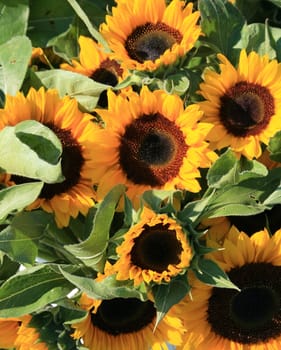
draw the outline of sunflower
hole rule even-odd
[[[16,350],[48,350],[48,347],[46,343],[40,341],[40,335],[38,331],[34,328],[30,326],[30,322],[33,318],[29,315],[27,315],[22,318],[22,320],[21,324],[18,329],[17,337],[14,344]]]
[[[227,350],[231,349],[240,350],[260,350],[279,349],[281,342],[281,281],[280,277],[281,269],[281,228],[271,237],[266,229],[257,232],[250,237],[243,232],[238,231],[233,225],[224,242],[223,249],[208,255],[228,274],[230,279],[240,290],[234,289],[217,288],[204,284],[198,280],[194,282],[192,290],[192,300],[188,297],[174,307],[182,317],[186,328],[186,337],[182,346],[176,348],[187,350],[193,347],[197,350]]]
[[[281,163],[273,160],[270,157],[270,153],[266,148],[262,153],[261,155],[257,160],[264,165],[265,165],[268,170],[270,170],[276,168],[281,167]]]
[[[97,43],[92,39],[84,36],[80,36],[78,40],[80,46],[79,61],[72,59],[72,66],[66,63],[60,64],[61,69],[67,70],[79,73],[84,75],[100,83],[115,86],[124,79],[126,75],[124,70],[123,70],[118,62],[114,59],[112,59],[112,54],[106,53],[101,45]],[[98,104],[102,107],[106,107],[107,105],[106,91],[103,91],[99,99]]]
[[[157,350],[168,350],[167,342],[174,345],[180,345],[183,332],[183,327],[181,321],[170,312],[163,318],[155,330],[154,329],[156,317],[156,310],[152,301],[141,301],[135,298],[115,298],[107,300],[96,300],[88,298],[84,293],[80,300],[80,306],[89,312],[87,316],[82,322],[71,325],[75,330],[73,338],[82,340],[84,345],[91,350],[103,350],[107,349],[122,350],[142,350],[146,349]]]
[[[142,212],[141,220],[131,228],[124,236],[124,242],[116,248],[119,258],[113,267],[113,269],[117,274],[115,279],[120,280],[134,279],[134,286],[138,286],[143,281],[147,283],[152,281],[156,283],[161,283],[162,281],[169,282],[173,276],[177,275],[189,267],[192,256],[192,250],[180,225],[173,219],[164,214],[158,214],[146,208]]]
[[[201,176],[198,167],[209,167],[216,158],[216,154],[208,149],[208,143],[204,141],[205,136],[213,125],[198,122],[201,117],[202,113],[197,105],[191,105],[184,109],[182,100],[177,95],[169,95],[161,90],[150,92],[147,87],[143,87],[139,94],[132,91],[117,96],[108,90],[108,109],[96,109],[97,112],[105,122],[105,128],[96,132],[96,153],[95,160],[97,171],[95,180],[98,184],[97,194],[99,199],[103,198],[108,191],[118,183],[123,183],[128,187],[127,194],[137,205],[138,197],[146,190],[153,188],[169,190],[176,189],[185,189],[192,192],[198,192],[201,188],[196,178]]]
[[[218,57],[221,62],[220,67],[221,72],[217,73],[208,69],[204,75],[204,82],[200,84],[200,93],[206,100],[199,103],[205,114],[205,121],[209,122],[214,124],[214,128],[210,131],[208,137],[214,149],[221,149],[228,146],[238,155],[242,154],[249,159],[258,158],[262,153],[261,144],[268,144],[269,139],[280,129],[281,97],[280,83],[281,75],[281,65],[275,60],[270,61],[267,56],[260,56],[252,51],[248,56],[245,50],[241,50],[239,63],[237,69],[231,64],[225,56],[219,53]]]
[[[129,69],[146,70],[153,71],[162,64],[168,65],[176,61],[177,58],[182,56],[192,49],[201,32],[201,28],[196,24],[200,15],[198,11],[192,12],[193,8],[193,4],[189,3],[185,6],[184,1],[176,0],[172,0],[169,5],[166,5],[165,0],[135,0],[129,1],[117,0],[117,6],[112,8],[112,15],[106,15],[106,22],[101,25],[100,30],[101,34],[105,37],[117,60],[121,61],[123,65]]]
[[[16,96],[7,96],[4,109],[0,109],[0,130],[7,126],[13,126],[25,120],[35,120],[43,124],[52,130],[60,140],[62,145],[62,172],[65,178],[64,182],[51,184],[45,183],[37,200],[30,205],[28,209],[34,209],[39,207],[48,212],[53,212],[57,223],[60,227],[68,225],[70,217],[76,217],[80,211],[84,216],[93,204],[94,193],[91,180],[94,170],[92,162],[95,153],[92,140],[94,134],[97,127],[91,120],[92,116],[79,111],[77,101],[68,97],[60,99],[57,92],[54,90],[45,91],[42,87],[37,91],[31,88],[26,98],[20,91]],[[9,184],[18,184],[31,181],[31,179],[12,174],[9,177]]]
[[[0,318],[0,348],[2,349],[6,349],[13,348],[15,344],[16,336],[17,338],[17,333],[21,323],[19,319],[15,318]]]

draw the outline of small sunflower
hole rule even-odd
[[[21,324],[20,319],[14,318],[0,318],[0,347],[1,349],[5,349],[14,348],[18,330]]]
[[[80,301],[81,307],[89,311],[87,316],[82,322],[71,325],[75,330],[73,338],[82,340],[84,345],[92,350],[103,350],[107,349],[122,350],[142,350],[146,349],[157,350],[168,350],[167,342],[174,345],[181,344],[183,329],[181,321],[170,313],[166,314],[154,331],[156,316],[156,310],[152,301],[141,301],[135,298],[117,298],[106,300],[96,300],[88,298],[84,293]]]
[[[92,39],[84,36],[80,36],[78,40],[80,46],[79,61],[72,59],[72,65],[65,63],[60,65],[61,69],[67,70],[79,73],[84,75],[100,83],[106,84],[112,86],[116,86],[119,82],[123,80],[125,76],[125,72],[117,61],[113,59],[111,53],[106,53],[101,45],[97,43]],[[101,94],[98,104],[102,107],[107,107],[106,95],[106,91]]]
[[[239,63],[237,69],[231,64],[225,56],[219,53],[218,57],[221,62],[220,67],[221,72],[217,73],[208,69],[204,75],[204,82],[200,84],[200,93],[206,100],[199,103],[205,114],[205,121],[212,123],[214,127],[209,133],[208,138],[215,149],[221,149],[228,146],[239,155],[242,154],[249,159],[257,158],[262,154],[261,143],[268,144],[269,139],[280,129],[281,97],[280,83],[281,75],[281,65],[275,60],[269,61],[268,56],[260,56],[253,51],[248,56],[245,50],[241,50]]]
[[[16,350],[48,350],[48,347],[46,343],[40,341],[40,335],[37,329],[33,328],[29,324],[32,319],[31,315],[27,315],[23,317],[22,316],[22,320],[21,324],[18,329],[17,337],[14,344]]]
[[[169,95],[161,90],[150,92],[147,87],[143,87],[139,95],[132,91],[117,96],[108,90],[108,110],[100,109],[96,110],[105,123],[105,128],[96,132],[95,158],[98,187],[97,194],[99,199],[103,198],[108,191],[116,184],[121,183],[127,186],[127,195],[137,205],[138,197],[146,190],[153,188],[169,190],[176,189],[185,189],[192,192],[198,192],[201,188],[196,178],[200,177],[199,167],[209,167],[216,158],[216,154],[208,149],[208,143],[204,141],[205,136],[213,125],[199,122],[202,113],[197,105],[191,105],[184,109],[182,100],[177,95]]]
[[[228,274],[231,281],[239,287],[240,291],[233,289],[218,288],[207,285],[195,280],[192,290],[192,300],[188,297],[174,307],[183,319],[186,329],[186,337],[182,346],[176,348],[187,350],[192,346],[197,350],[227,350],[231,349],[240,350],[260,350],[279,349],[281,342],[281,281],[280,277],[281,269],[281,228],[271,237],[266,229],[255,233],[250,237],[243,232],[238,231],[233,225],[224,242],[223,249],[208,255]]]
[[[42,87],[37,91],[32,87],[26,97],[20,92],[15,96],[7,96],[4,109],[0,109],[0,130],[7,126],[13,126],[25,120],[35,120],[50,128],[60,140],[62,145],[62,172],[65,178],[63,182],[59,183],[49,184],[45,183],[39,197],[28,209],[34,209],[39,207],[48,212],[53,212],[57,223],[60,227],[68,225],[70,217],[76,217],[80,211],[84,216],[94,204],[93,199],[95,195],[92,186],[92,176],[95,169],[92,163],[95,152],[92,140],[94,134],[97,127],[91,120],[92,116],[79,111],[77,101],[68,97],[60,99],[57,92],[54,90],[45,91]],[[18,184],[30,181],[30,179],[11,174],[9,178],[9,184]]]
[[[158,214],[146,208],[142,213],[142,218],[138,223],[131,227],[129,231],[125,234],[123,243],[116,249],[119,257],[113,268],[117,273],[116,280],[126,280],[130,279],[134,280],[134,285],[137,286],[142,282],[148,283],[153,282],[158,283],[170,281],[172,277],[177,275],[189,267],[192,256],[192,250],[180,225],[173,219],[164,214]]]
[[[103,23],[100,28],[101,33],[106,39],[116,58],[122,62],[124,66],[129,69],[146,70],[153,71],[162,64],[168,65],[176,61],[177,58],[182,56],[192,49],[201,32],[200,26],[196,24],[200,15],[198,11],[192,13],[193,7],[193,3],[188,3],[185,7],[185,1],[173,0],[167,6],[164,0],[135,0],[129,1],[117,0],[117,6],[112,8],[112,15],[106,15],[106,23]]]

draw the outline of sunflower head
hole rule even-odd
[[[189,267],[193,254],[187,238],[180,225],[166,214],[158,214],[145,207],[142,213],[141,219],[137,224],[133,225],[130,229],[124,236],[124,241],[116,250],[119,256],[119,258],[113,266],[113,270],[116,274],[116,280],[124,280],[133,279],[135,287],[143,282],[148,283],[152,282],[157,283],[166,282],[170,282],[171,278],[183,272]]]
[[[166,342],[178,346],[181,342],[183,328],[180,320],[174,316],[171,312],[165,316],[156,329],[154,330],[156,315],[156,310],[152,301],[148,300],[144,301],[134,298],[116,298],[105,300],[97,300],[89,298],[83,293],[80,303],[81,307],[88,310],[88,315],[83,321],[72,325],[75,330],[73,334],[74,339],[81,339],[87,348],[98,350],[110,349],[123,350],[152,349],[150,350],[167,349]]]
[[[93,207],[95,194],[92,187],[93,184],[92,179],[94,168],[92,162],[94,155],[93,138],[97,128],[96,124],[91,121],[92,116],[79,111],[77,101],[68,97],[60,98],[55,90],[50,90],[46,91],[42,88],[37,91],[31,88],[26,97],[20,92],[15,96],[7,96],[4,109],[0,109],[0,130],[7,126],[13,126],[25,120],[35,120],[43,124],[54,132],[62,144],[62,158],[61,160],[62,172],[65,178],[63,182],[50,184],[45,182],[38,199],[27,209],[34,209],[40,207],[46,211],[54,213],[56,221],[59,226],[67,226],[69,221],[70,217],[77,217],[80,211],[84,216],[92,205]],[[33,181],[32,179],[16,175],[10,174],[8,184],[10,185],[23,183]]]
[[[113,58],[111,53],[105,52],[103,46],[97,43],[91,38],[83,36],[80,36],[78,40],[80,48],[79,61],[72,58],[72,64],[62,63],[60,66],[61,69],[67,70],[79,73],[85,75],[97,82],[112,86],[115,86],[125,78],[126,72],[117,61]],[[101,93],[98,103],[99,106],[103,107],[107,107],[107,100],[106,91]]]
[[[230,279],[239,289],[218,288],[205,285],[195,280],[192,291],[192,302],[188,297],[179,305],[177,310],[183,316],[186,329],[186,339],[182,348],[187,350],[191,344],[197,349],[229,349],[233,348],[241,350],[248,349],[260,350],[279,347],[281,339],[281,314],[280,310],[281,290],[280,276],[281,268],[281,230],[276,231],[271,237],[266,229],[257,232],[250,237],[245,233],[238,230],[233,226],[225,238],[222,249],[207,255],[212,259],[227,273]]]
[[[238,66],[236,69],[222,54],[218,55],[221,62],[220,67],[221,72],[217,73],[211,70],[206,71],[204,77],[204,81],[200,86],[200,93],[206,100],[199,103],[205,114],[205,120],[214,124],[214,128],[209,132],[208,139],[211,141],[213,148],[220,149],[225,147],[229,147],[238,154],[242,154],[249,159],[258,158],[262,152],[261,144],[268,144],[270,138],[280,129],[281,98],[281,93],[279,87],[279,83],[281,76],[281,65],[275,60],[269,61],[268,56],[260,56],[256,53],[252,52],[248,55],[242,49]]]
[[[123,65],[129,69],[146,70],[154,70],[162,64],[167,65],[173,63],[177,58],[182,56],[191,49],[201,33],[200,26],[196,24],[199,18],[199,11],[192,12],[194,4],[190,3],[185,6],[185,2],[178,0],[172,0],[169,5],[166,5],[165,0],[133,0],[128,2],[117,0],[117,6],[112,8],[112,15],[106,16],[106,23],[102,24],[100,30],[102,34],[107,40],[117,59],[121,61]]]
[[[199,122],[202,113],[197,105],[191,105],[184,109],[183,103],[179,96],[169,95],[161,90],[149,91],[147,87],[143,87],[139,94],[131,91],[118,96],[109,91],[109,103],[108,110],[98,108],[97,112],[105,122],[105,128],[101,130],[97,139],[95,160],[97,169],[99,169],[98,188],[98,198],[102,199],[109,190],[117,183],[123,183],[128,187],[127,196],[137,205],[140,195],[145,191],[153,188],[169,190],[184,189],[195,193],[200,190],[200,185],[196,178],[200,177],[199,167],[209,167],[216,158],[216,154],[209,149],[204,137],[213,125]]]

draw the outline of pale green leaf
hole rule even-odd
[[[15,36],[8,41],[4,43],[0,46],[0,63],[1,67],[0,84],[0,89],[6,94],[15,95],[22,85],[28,66],[31,57],[32,49],[32,45],[30,40],[25,36]]]

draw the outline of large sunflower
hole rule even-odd
[[[100,83],[115,86],[125,77],[125,73],[118,62],[112,58],[112,54],[106,53],[101,45],[96,43],[93,39],[84,36],[80,36],[78,40],[80,46],[79,61],[72,59],[72,65],[65,63],[61,64],[60,67],[65,70],[76,72],[87,76],[92,79]],[[106,107],[107,103],[106,98],[106,92],[101,94],[98,104],[103,107]]]
[[[229,232],[224,242],[223,249],[211,254],[210,257],[226,271],[231,281],[239,287],[240,291],[233,289],[215,288],[202,283],[197,280],[194,283],[192,291],[192,301],[188,296],[175,307],[183,319],[187,331],[183,346],[177,349],[216,350],[262,350],[279,349],[281,342],[281,281],[280,277],[281,271],[281,228],[271,237],[266,229],[255,233],[250,237],[244,233],[239,231],[233,226]]]
[[[200,26],[196,25],[199,18],[199,12],[197,11],[192,13],[193,7],[192,3],[185,5],[185,1],[173,0],[167,6],[164,0],[135,0],[129,1],[117,0],[117,7],[112,7],[112,15],[106,15],[106,22],[101,25],[100,30],[102,34],[108,42],[117,59],[121,61],[128,69],[147,70],[154,70],[162,64],[167,65],[175,62],[178,57],[182,56],[191,49],[201,33]]]
[[[19,319],[15,318],[0,318],[0,348],[2,349],[6,349],[13,348],[15,344],[15,341],[17,337],[17,333],[21,323]]]
[[[42,87],[37,91],[31,88],[26,98],[21,92],[14,96],[7,96],[4,109],[0,109],[0,130],[7,126],[13,126],[25,120],[36,120],[48,127],[54,132],[61,142],[63,150],[62,155],[62,172],[65,178],[64,182],[52,184],[45,183],[38,199],[28,208],[31,209],[42,207],[45,211],[54,213],[56,221],[59,226],[67,226],[69,221],[70,217],[76,217],[80,211],[84,216],[93,204],[94,193],[92,187],[92,177],[95,169],[92,162],[95,152],[93,145],[93,136],[97,127],[91,120],[92,116],[79,111],[77,101],[68,97],[60,99],[57,92],[54,90],[45,91]],[[18,184],[30,181],[29,179],[11,174],[9,184]]]
[[[170,312],[161,321],[155,330],[156,310],[152,301],[141,301],[135,298],[117,298],[106,300],[96,300],[88,298],[84,293],[80,301],[81,307],[89,311],[87,317],[81,322],[71,326],[76,329],[72,337],[82,340],[84,345],[91,350],[103,350],[107,349],[122,350],[143,350],[147,349],[156,350],[168,350],[167,342],[174,345],[180,345],[182,340],[183,328],[181,321]]]
[[[164,214],[158,214],[148,209],[144,209],[141,220],[136,224],[125,234],[123,243],[117,248],[117,252],[120,257],[112,268],[117,273],[116,280],[122,280],[133,279],[135,287],[143,281],[147,283],[152,282],[161,283],[162,281],[169,282],[172,277],[182,272],[189,267],[192,256],[192,251],[185,234],[179,224],[173,219]]]
[[[41,341],[40,340],[40,335],[37,329],[34,328],[30,326],[30,322],[33,318],[29,315],[25,315],[27,316],[22,317],[22,321],[21,324],[18,329],[17,337],[14,344],[16,350],[48,350],[48,348],[47,344]]]
[[[210,131],[208,138],[215,149],[221,149],[228,146],[238,154],[243,154],[249,159],[260,156],[262,152],[261,143],[268,144],[269,139],[280,129],[281,105],[281,91],[280,87],[281,71],[281,65],[275,60],[270,61],[267,56],[259,56],[256,52],[251,52],[248,56],[243,49],[240,55],[239,65],[237,69],[231,64],[225,56],[219,53],[218,57],[221,62],[220,67],[221,72],[217,73],[210,69],[205,72],[204,77],[204,82],[200,84],[200,94],[207,100],[201,102],[200,105],[205,114],[205,121],[209,122],[214,124],[214,128]]]
[[[97,170],[98,197],[102,198],[116,183],[123,183],[128,187],[127,195],[133,200],[138,200],[137,196],[141,195],[144,191],[153,188],[171,190],[176,188],[196,192],[200,191],[200,186],[196,178],[200,177],[199,167],[209,167],[216,158],[216,154],[208,149],[208,144],[204,140],[206,134],[213,125],[198,122],[203,114],[197,105],[191,105],[184,109],[182,100],[177,95],[169,95],[161,90],[150,92],[147,87],[143,87],[140,93],[131,92],[117,96],[108,90],[109,104],[107,109],[96,110],[105,123],[105,129],[96,132],[96,152],[95,161]]]

